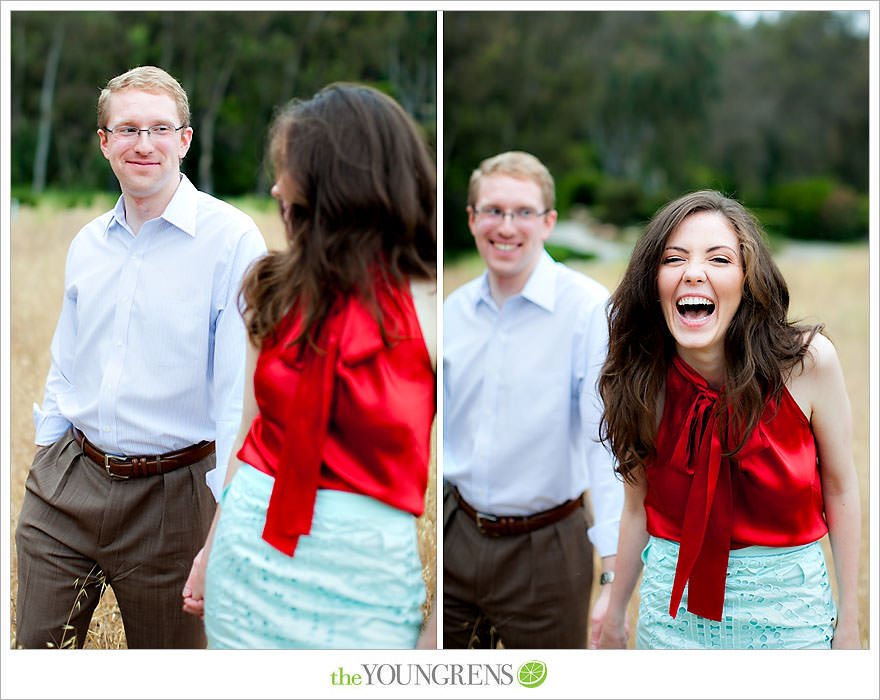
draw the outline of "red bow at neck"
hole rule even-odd
[[[718,429],[716,407],[720,392],[711,388],[703,378],[677,356],[673,360],[673,367],[695,388],[697,394],[691,406],[673,453],[673,459],[680,464],[685,464],[693,477],[687,499],[681,535],[679,555],[673,584],[669,613],[674,618],[687,583],[688,587],[687,610],[706,619],[721,620],[723,607],[726,574],[731,541],[733,508],[731,477],[731,460],[722,456],[722,447]]]

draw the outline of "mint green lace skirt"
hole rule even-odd
[[[678,555],[678,543],[652,536],[642,555],[644,566],[641,587],[636,647],[642,649],[829,649],[833,635],[836,612],[823,551],[819,542],[788,548],[748,547],[731,551],[728,566],[722,621],[712,621],[686,611],[687,587],[674,620],[668,613],[670,598]]]
[[[261,536],[274,479],[243,463],[221,499],[222,510],[207,566],[204,619],[209,648],[261,649],[300,648],[323,649],[365,649],[414,648],[422,620],[421,606],[425,598],[414,516],[363,495],[325,489],[318,490],[311,533],[300,538],[293,558],[265,543]]]

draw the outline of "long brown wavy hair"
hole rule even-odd
[[[292,309],[301,314],[301,329],[291,344],[315,345],[321,327],[338,298],[358,293],[378,321],[385,343],[389,341],[375,294],[376,284],[403,284],[407,278],[433,279],[436,275],[436,168],[417,125],[394,99],[370,87],[334,82],[306,101],[294,100],[277,114],[270,131],[269,156],[277,174],[284,172],[295,185],[296,196],[289,207],[280,206],[289,244],[286,251],[272,252],[256,262],[245,277],[239,303],[251,342],[258,348]]]
[[[658,303],[657,275],[668,238],[687,216],[700,211],[717,211],[726,217],[738,237],[744,272],[744,285],[741,303],[730,324],[724,341],[726,374],[722,395],[716,406],[723,434],[734,435],[733,445],[724,445],[726,457],[738,453],[760,418],[768,397],[778,397],[790,370],[802,363],[813,336],[823,329],[821,325],[806,326],[788,321],[789,290],[765,243],[765,235],[758,221],[742,204],[715,191],[705,190],[684,195],[659,209],[635,247],[623,278],[609,301],[609,349],[598,383],[604,405],[600,434],[618,460],[617,472],[627,481],[636,480],[640,469],[653,457],[658,420],[657,405],[676,347]]]

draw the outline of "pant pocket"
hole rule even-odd
[[[73,435],[71,428],[55,442],[37,453],[34,458],[26,482],[26,490],[45,501],[50,502],[56,499],[63,488],[67,475],[72,464],[81,451]]]

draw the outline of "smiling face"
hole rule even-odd
[[[670,235],[666,243],[657,275],[657,286],[662,311],[668,328],[675,341],[678,353],[684,360],[693,366],[699,364],[694,357],[719,361],[724,358],[724,339],[731,322],[741,302],[745,277],[738,236],[727,218],[718,211],[699,211],[686,217]]]
[[[186,154],[191,143],[192,129],[188,127],[166,137],[153,137],[143,131],[132,141],[121,141],[102,129],[98,130],[102,152],[109,162],[124,194],[139,200],[154,198],[168,202],[179,184],[180,161]],[[110,98],[106,127],[112,129],[125,125],[145,129],[158,124],[166,124],[177,128],[181,123],[177,105],[168,94],[146,92],[133,88],[114,93]]]
[[[477,248],[487,267],[493,296],[500,302],[521,291],[538,261],[544,243],[556,222],[556,212],[552,210],[539,217],[526,219],[503,216],[500,221],[490,221],[476,213],[484,209],[497,208],[504,212],[510,212],[527,209],[536,212],[544,211],[546,207],[539,185],[532,180],[518,178],[502,174],[491,174],[481,178],[476,205],[468,208],[470,230],[475,239]]]

